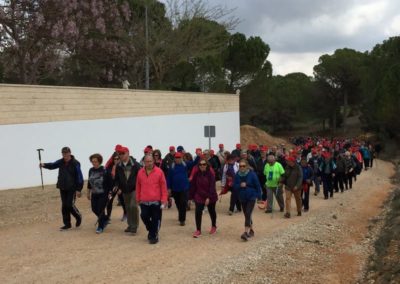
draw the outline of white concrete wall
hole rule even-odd
[[[88,158],[91,154],[98,152],[107,160],[112,153],[115,145],[120,144],[127,146],[135,158],[141,159],[145,146],[150,144],[162,151],[162,156],[166,154],[170,145],[183,145],[186,150],[193,153],[196,147],[208,148],[208,138],[204,138],[204,125],[216,125],[216,138],[212,138],[212,148],[218,149],[218,143],[224,143],[227,150],[234,150],[234,145],[240,141],[240,130],[239,111],[229,112],[151,116],[92,120],[82,120],[39,123],[0,125],[0,155],[2,162],[0,173],[0,189],[5,189],[36,186],[40,186],[40,172],[38,166],[38,159],[37,148],[43,148],[42,157],[43,162],[51,162],[61,158],[61,148],[68,145],[76,157],[81,163],[85,180],[90,166]],[[44,170],[44,178],[45,184],[55,184],[57,176],[57,170],[52,171]]]

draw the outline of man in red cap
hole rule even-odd
[[[118,193],[123,195],[125,206],[127,213],[127,220],[128,226],[124,232],[136,234],[138,226],[139,221],[139,217],[138,206],[136,200],[136,180],[138,172],[141,166],[133,157],[129,155],[129,149],[126,147],[120,147],[118,153],[120,159],[120,163],[116,166],[115,180],[115,184],[119,189]]]
[[[302,170],[300,166],[296,162],[296,158],[292,156],[286,157],[287,165],[285,171],[283,175],[283,179],[285,186],[285,192],[286,198],[285,202],[286,212],[284,216],[286,218],[291,218],[291,198],[293,194],[296,202],[297,212],[297,216],[301,216],[302,204],[301,193],[303,177]]]
[[[324,198],[324,199],[328,199],[329,197],[333,198],[333,179],[335,175],[336,166],[332,158],[331,159],[331,155],[328,151],[324,151],[322,154],[323,159],[319,167],[319,171],[321,175],[321,179],[323,184]]]
[[[241,151],[241,144],[237,143],[239,144],[236,144],[236,148],[233,150],[231,154],[235,156],[236,156],[236,160],[239,160],[240,159]]]

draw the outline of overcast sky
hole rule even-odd
[[[207,0],[210,5],[220,4],[230,8],[236,8],[233,14],[242,21],[235,30],[250,36],[259,36],[272,48],[268,59],[272,62],[274,74],[284,75],[292,72],[303,72],[312,75],[314,65],[318,64],[318,58],[324,54],[331,54],[334,50],[345,47],[363,51],[370,50],[377,44],[391,36],[400,35],[400,0]]]

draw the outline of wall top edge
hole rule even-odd
[[[68,86],[55,86],[45,85],[11,84],[0,84],[0,88],[36,88],[40,89],[41,88],[48,89],[83,90],[90,90],[105,91],[119,93],[123,92],[130,93],[157,93],[179,94],[198,95],[213,96],[218,95],[234,97],[240,97],[236,94],[220,93],[192,92],[181,91],[153,90],[132,89],[112,88],[106,88],[90,87]]]

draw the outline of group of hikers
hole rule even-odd
[[[169,146],[169,153],[162,157],[161,152],[149,145],[145,148],[143,159],[137,160],[131,156],[128,147],[116,145],[113,153],[103,167],[103,156],[97,152],[89,157],[92,166],[88,172],[87,197],[91,202],[91,209],[97,217],[96,233],[101,234],[110,222],[114,198],[118,195],[118,203],[122,206],[124,213],[121,221],[127,221],[126,233],[137,234],[140,216],[148,232],[148,240],[150,244],[158,243],[163,209],[171,207],[173,198],[177,209],[179,225],[185,226],[187,212],[194,202],[196,229],[193,234],[194,239],[202,236],[202,220],[203,212],[207,211],[211,220],[210,235],[217,232],[217,218],[216,205],[219,197],[230,192],[229,216],[239,211],[244,213],[244,231],[240,236],[242,240],[247,241],[254,236],[252,214],[256,205],[266,213],[273,214],[275,198],[284,218],[291,218],[291,200],[294,195],[297,217],[310,209],[310,190],[314,186],[314,196],[319,195],[322,184],[324,199],[333,198],[334,192],[343,192],[353,187],[353,182],[361,172],[373,166],[376,150],[371,144],[351,139],[328,139],[317,137],[296,138],[294,149],[286,150],[284,144],[272,146],[250,144],[246,150],[239,143],[233,151],[226,151],[223,144],[219,144],[219,151],[196,149],[194,157],[181,146]],[[52,163],[41,163],[39,167],[59,170],[57,186],[60,190],[62,205],[63,226],[59,229],[63,231],[71,228],[71,214],[76,220],[76,227],[81,226],[82,216],[75,205],[75,198],[80,197],[84,184],[84,180],[79,161],[72,155],[70,147],[62,147],[62,158]]]

